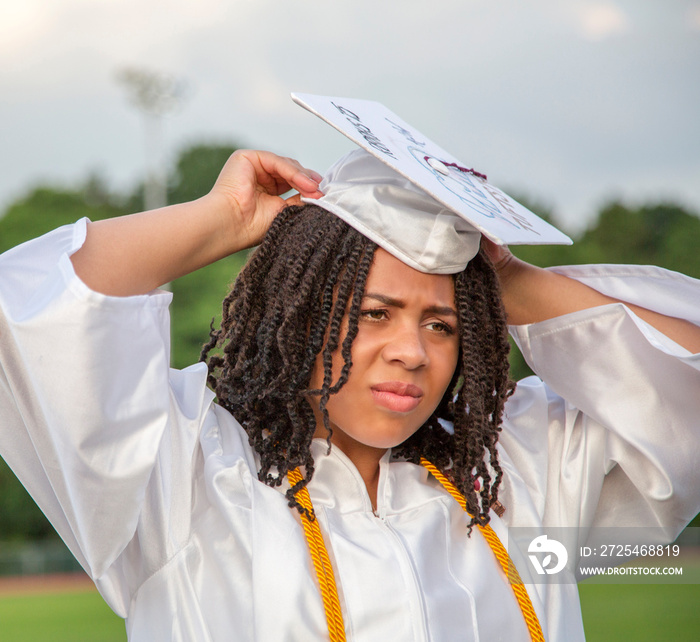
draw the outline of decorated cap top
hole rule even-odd
[[[362,148],[340,159],[326,174],[320,187],[324,197],[313,202],[335,214],[411,267],[429,273],[454,273],[462,270],[478,250],[480,233],[498,244],[571,244],[571,239],[488,182],[483,174],[467,167],[378,102],[300,94],[292,94],[293,100],[339,130]]]

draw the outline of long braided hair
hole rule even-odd
[[[326,405],[331,395],[337,393],[347,381],[352,366],[351,347],[358,330],[362,298],[376,245],[337,217],[313,204],[286,207],[276,218],[262,242],[239,275],[224,301],[221,328],[212,331],[209,342],[203,347],[201,359],[208,362],[210,384],[222,406],[229,410],[246,430],[251,445],[260,457],[259,479],[269,486],[279,486],[289,471],[303,465],[306,477],[286,491],[289,505],[305,512],[294,496],[313,476],[315,464],[309,448],[316,429],[316,419],[309,398],[316,395],[330,444],[331,428]],[[454,279],[460,338],[460,353],[454,379],[430,419],[411,437],[392,451],[394,457],[418,463],[423,455],[448,474],[466,498],[472,523],[487,524],[489,506],[497,500],[502,473],[495,450],[505,402],[515,387],[508,375],[508,351],[507,330],[496,276],[489,259],[480,253]],[[320,389],[308,388],[319,353],[323,364],[323,382]],[[332,381],[333,354],[340,349],[343,365],[339,379]],[[455,427],[452,434],[438,420],[448,421]],[[481,478],[481,489],[476,491],[474,481]],[[345,337],[340,326],[347,317]]]

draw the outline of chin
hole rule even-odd
[[[375,434],[364,439],[356,439],[364,445],[372,448],[383,449],[395,448],[403,443],[413,435],[416,431],[415,430],[408,433],[404,431],[399,434],[396,433],[379,436]]]

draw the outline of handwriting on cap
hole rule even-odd
[[[397,157],[380,140],[371,130],[368,126],[363,123],[359,117],[354,112],[331,101],[331,103],[339,112],[345,116],[347,120],[366,141],[373,148],[395,159]]]

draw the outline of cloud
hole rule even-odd
[[[20,2],[7,2],[0,5],[0,55],[7,60],[15,51],[23,49],[27,44],[37,41],[50,31],[51,21],[49,15],[51,11],[45,11],[40,0],[24,0]]]
[[[700,4],[692,7],[688,9],[688,21],[689,25],[692,29],[696,31],[700,31]]]
[[[587,2],[578,6],[576,10],[578,26],[581,34],[587,39],[595,41],[627,33],[632,29],[628,16],[614,3],[606,2],[597,2],[591,3]]]

